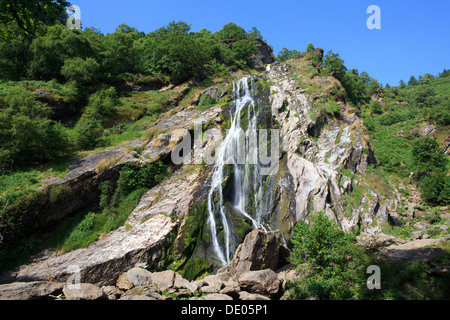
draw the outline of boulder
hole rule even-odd
[[[273,232],[265,232],[261,229],[255,229],[247,235],[243,243],[236,251],[234,258],[229,265],[218,271],[218,274],[229,274],[237,279],[245,272],[264,269],[276,270],[278,266],[280,243],[279,237]]]
[[[128,299],[131,300],[136,300],[136,297],[143,296],[151,298],[151,300],[165,300],[168,298],[163,296],[159,293],[154,291],[154,290],[155,289],[146,287],[139,286],[131,289],[126,292],[121,296],[120,300]]]
[[[120,297],[124,292],[118,288],[114,286],[105,286],[103,287],[102,288],[103,292],[106,296],[108,300],[116,300],[120,298]]]
[[[201,297],[194,297],[189,300],[215,300],[220,301],[233,300],[229,295],[216,293],[212,293],[212,294],[205,295]]]
[[[123,296],[118,300],[129,300],[133,301],[144,300],[157,300],[157,299],[144,295],[126,295],[128,296]]]
[[[241,290],[266,296],[273,297],[279,292],[281,282],[278,278],[276,273],[270,269],[266,269],[264,270],[254,271],[250,271],[245,273],[241,275],[239,279],[239,283]]]
[[[41,282],[37,281],[35,282],[17,282],[9,284],[0,285],[0,300],[28,300],[45,299],[52,295],[60,293],[63,288],[65,284],[64,283],[48,282],[49,281]]]
[[[235,299],[239,299],[240,287],[238,282],[233,280],[230,280],[224,283],[224,287],[225,288],[221,289],[219,293],[228,295]]]
[[[79,284],[68,284],[63,288],[63,292],[66,298],[70,300],[91,300],[106,299],[107,297],[103,290],[99,287],[93,284],[85,283]]]
[[[217,274],[219,275],[210,275],[206,277],[203,279],[203,283],[201,289],[200,289],[202,293],[219,293],[222,289],[224,286],[224,282],[222,279],[221,274]]]
[[[175,277],[173,287],[178,290],[183,289],[187,289],[193,293],[195,293],[196,290],[193,285],[191,286],[189,281],[183,278],[180,274],[176,273],[175,272]],[[193,289],[195,289],[195,290],[190,290]]]
[[[265,43],[265,42],[261,40],[256,40],[259,42],[258,43],[256,47],[256,53],[252,58],[254,65],[258,67],[261,67],[265,65],[274,63],[275,62],[275,58],[273,54],[273,51],[270,46]]]
[[[245,291],[241,291],[240,293],[239,291],[239,300],[253,300],[251,301],[260,300],[269,300],[271,299],[267,297],[259,294],[253,294]]]
[[[152,282],[151,276],[152,276],[151,272],[141,268],[136,267],[131,269],[125,274],[127,274],[127,278],[130,283],[137,287],[140,286],[144,287],[149,286],[153,283]]]
[[[121,274],[116,282],[117,289],[118,288],[125,291],[130,290],[134,285],[128,280],[128,276],[127,273],[123,273],[122,276]]]
[[[167,290],[173,287],[176,275],[174,271],[169,270],[164,271],[152,273],[151,276],[152,283],[160,290],[162,291]]]

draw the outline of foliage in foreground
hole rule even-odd
[[[379,252],[379,248],[364,248],[356,244],[354,236],[341,230],[338,224],[331,220],[322,212],[313,213],[310,224],[303,221],[298,222],[294,227],[292,235],[292,242],[294,246],[291,253],[290,261],[301,275],[303,275],[301,279],[288,284],[291,299],[305,299],[309,297],[314,297],[324,300],[338,300],[358,298],[363,300],[380,299],[448,299],[450,295],[448,286],[449,276],[431,277],[426,273],[431,267],[427,264],[419,261],[412,263],[397,261],[391,261]],[[369,290],[366,285],[371,273],[367,274],[367,268],[372,265],[379,266],[381,273],[381,289]],[[450,254],[448,250],[439,263],[446,265],[450,259]]]

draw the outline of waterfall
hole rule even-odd
[[[210,191],[208,195],[207,207],[209,214],[208,221],[211,231],[213,248],[223,266],[230,262],[230,250],[232,233],[227,215],[227,210],[224,204],[223,184],[227,179],[224,172],[225,165],[231,165],[233,169],[233,196],[231,205],[234,209],[252,222],[253,228],[265,228],[261,225],[263,190],[262,177],[260,173],[260,165],[258,159],[257,136],[257,128],[258,106],[255,100],[255,87],[254,78],[244,77],[233,84],[233,106],[230,113],[230,127],[225,138],[216,151],[216,163],[212,174]],[[216,220],[223,227],[223,238],[219,244],[218,227]],[[241,127],[245,120],[247,125],[246,131]],[[251,203],[250,213],[245,209]],[[243,113],[247,115],[246,119],[241,119]]]

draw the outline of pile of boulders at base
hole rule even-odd
[[[280,244],[279,238],[275,232],[266,232],[257,228],[247,235],[243,244],[239,246],[232,261],[213,275],[209,275],[200,280],[188,281],[179,274],[170,270],[155,272],[151,272],[143,268],[135,267],[123,273],[117,280],[114,286],[106,286],[100,287],[94,284],[86,283],[63,283],[46,281],[22,282],[0,285],[0,300],[30,300],[34,299],[87,300],[107,299],[112,300],[174,300],[178,299],[201,300],[262,300],[279,299],[283,294],[287,280],[295,277],[295,272],[286,267],[286,258],[288,254],[288,249]]]

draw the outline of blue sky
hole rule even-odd
[[[112,33],[120,23],[125,23],[147,33],[166,25],[172,21],[184,21],[191,24],[191,31],[198,31],[205,28],[213,32],[220,30],[225,23],[233,22],[250,31],[253,26],[258,29],[277,54],[283,47],[304,51],[309,43],[328,51],[339,53],[348,69],[357,68],[360,72],[364,71],[384,84],[397,85],[400,79],[407,81],[411,75],[419,76],[425,73],[437,74],[445,68],[450,70],[450,0],[430,0],[426,1],[410,0],[319,0],[229,0],[225,1],[209,0],[129,0],[125,1],[113,0],[71,0],[72,4],[80,6],[83,27],[96,27],[104,33]],[[370,15],[365,12],[370,5],[378,5],[381,10],[381,30],[369,30],[365,24]]]

